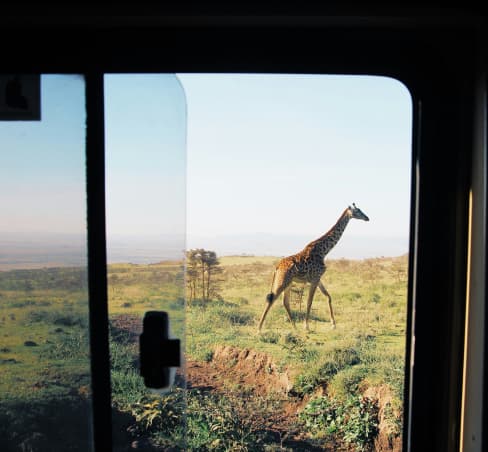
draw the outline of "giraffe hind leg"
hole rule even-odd
[[[289,319],[294,328],[296,328],[295,323],[292,317],[290,306],[290,299],[289,301],[290,291],[291,287],[289,286],[284,292],[283,300],[283,304],[286,310]]]
[[[324,285],[320,282],[319,283],[319,288],[322,292],[328,299],[328,302],[331,320],[332,328],[336,328],[336,324],[333,312],[332,306],[332,302],[331,297],[329,293],[326,289]]]

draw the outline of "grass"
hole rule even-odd
[[[182,267],[177,261],[150,265],[118,264],[109,266],[108,275],[109,316],[114,320],[125,318],[139,324],[146,311],[156,309],[169,311],[174,335],[184,339],[188,359],[204,362],[211,361],[215,347],[222,344],[264,352],[270,356],[280,369],[287,370],[294,384],[289,397],[302,398],[309,403],[325,394],[337,411],[349,405],[354,422],[342,429],[354,443],[367,430],[357,400],[369,388],[387,385],[393,394],[392,409],[388,409],[389,422],[400,432],[405,353],[407,257],[374,259],[360,261],[332,260],[322,280],[332,297],[337,327],[332,330],[326,300],[318,290],[313,303],[309,333],[303,330],[306,290],[302,300],[295,294],[292,300],[292,311],[298,325],[295,330],[288,321],[281,300],[276,301],[268,316],[261,334],[257,334],[257,322],[263,310],[277,257],[234,256],[220,258],[222,269],[219,299],[205,303],[196,301],[185,309]],[[15,427],[2,433],[2,450],[48,441],[46,437],[32,437],[32,427],[26,424],[37,416],[59,423],[66,412],[67,423],[73,418],[70,439],[87,434],[85,423],[75,427],[75,412],[89,414],[90,372],[87,330],[88,314],[86,275],[81,268],[0,271],[0,332],[2,339],[0,351],[0,388],[3,398],[0,419]],[[243,412],[234,412],[232,406],[241,404],[238,392],[208,395],[192,392],[183,400],[174,395],[156,398],[145,389],[137,370],[137,346],[123,329],[112,328],[110,344],[114,409],[122,425],[133,425],[132,436],[147,435],[161,447],[184,442],[183,425],[187,427],[186,450],[204,450],[202,444],[214,444],[209,450],[263,450],[280,450],[254,420],[249,420]],[[171,403],[178,414],[178,427],[155,427],[164,403]],[[263,418],[274,401],[257,399],[253,412]],[[308,433],[320,444],[328,438],[318,438],[311,426]],[[39,421],[39,431],[57,430]],[[25,425],[15,416],[21,412]],[[186,417],[179,411],[187,405]],[[61,444],[62,438],[53,439],[54,443]],[[253,442],[263,448],[252,449]],[[150,424],[151,412],[155,417]]]
[[[270,354],[278,360],[293,361],[303,351],[298,347],[292,347],[286,337],[292,337],[309,351],[311,360],[316,358],[315,350],[320,355],[327,355],[349,344],[358,349],[358,353],[365,354],[364,360],[375,364],[388,354],[403,358],[405,346],[406,316],[406,278],[398,278],[396,268],[402,263],[406,269],[407,257],[376,259],[361,261],[336,260],[328,263],[328,269],[323,280],[332,296],[337,328],[331,329],[326,299],[317,290],[312,308],[311,332],[305,332],[301,323],[297,323],[297,330],[293,329],[287,319],[280,299],[274,304],[265,322],[262,335],[256,333],[257,322],[265,305],[264,297],[269,290],[275,258],[222,257],[221,262],[224,269],[221,296],[224,302],[214,302],[205,307],[199,306],[190,307],[187,314],[188,353],[191,357],[201,345],[228,343],[245,348],[254,348]],[[305,300],[293,300],[292,305],[293,316],[300,322],[304,318]],[[301,369],[300,363],[294,363],[298,374]]]

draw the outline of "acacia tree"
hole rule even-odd
[[[201,248],[199,249],[191,249],[186,252],[186,256],[187,268],[186,272],[187,278],[187,285],[189,292],[189,302],[193,301],[198,295],[201,300],[207,302],[218,293],[218,280],[217,275],[222,272],[219,261],[215,252]]]

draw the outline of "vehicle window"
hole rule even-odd
[[[407,88],[396,80],[380,77],[309,75],[178,74],[186,93],[188,105],[188,160],[187,319],[188,443],[196,450],[206,444],[219,444],[222,450],[251,450],[256,443],[265,450],[347,450],[366,450],[376,444],[376,450],[400,450],[401,444],[405,363],[410,205],[412,102]],[[311,307],[308,301],[311,287],[315,290]]]
[[[41,75],[41,121],[0,121],[0,133],[2,145],[0,172],[0,336],[0,391],[2,399],[0,406],[0,450],[46,451],[92,450],[90,423],[91,403],[90,359],[88,333],[85,159],[85,81],[81,75]],[[27,93],[17,84],[16,96],[19,101],[12,108],[22,110],[27,106]]]
[[[173,389],[164,395],[147,390],[139,373],[139,338],[142,328],[144,314],[148,311],[168,311],[173,336],[183,340],[185,311],[184,290],[184,263],[186,203],[186,104],[183,90],[175,74],[113,74],[105,76],[106,175],[108,287],[114,451],[125,451],[129,448],[151,450],[184,445],[185,393],[185,380],[184,367],[180,368]]]

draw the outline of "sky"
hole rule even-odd
[[[178,74],[186,94],[188,112],[187,171],[187,217],[188,247],[210,246],[223,253],[248,253],[285,255],[297,252],[310,241],[325,233],[335,222],[346,207],[354,202],[371,218],[369,223],[352,221],[334,251],[334,257],[366,257],[403,254],[408,251],[410,199],[412,107],[410,95],[406,87],[396,80],[384,77],[307,75],[254,75]]]
[[[71,75],[69,76],[44,76],[41,83],[42,121],[30,121],[26,122],[14,121],[0,122],[0,141],[1,145],[0,164],[0,233],[4,236],[29,236],[71,233],[84,234],[86,229],[85,174],[85,123],[84,82],[81,76]]]
[[[116,74],[105,76],[106,124],[107,225],[109,256],[113,260],[173,258],[185,248],[202,247],[215,250],[219,254],[252,254],[285,255],[297,252],[332,226],[345,208],[354,201],[370,218],[371,222],[352,221],[331,256],[357,258],[402,254],[408,251],[410,195],[412,107],[408,90],[397,80],[380,77],[310,75]],[[42,122],[0,122],[2,149],[0,171],[0,238],[25,242],[52,237],[60,244],[86,234],[85,167],[85,110],[83,77],[75,75],[50,75],[42,77]]]

